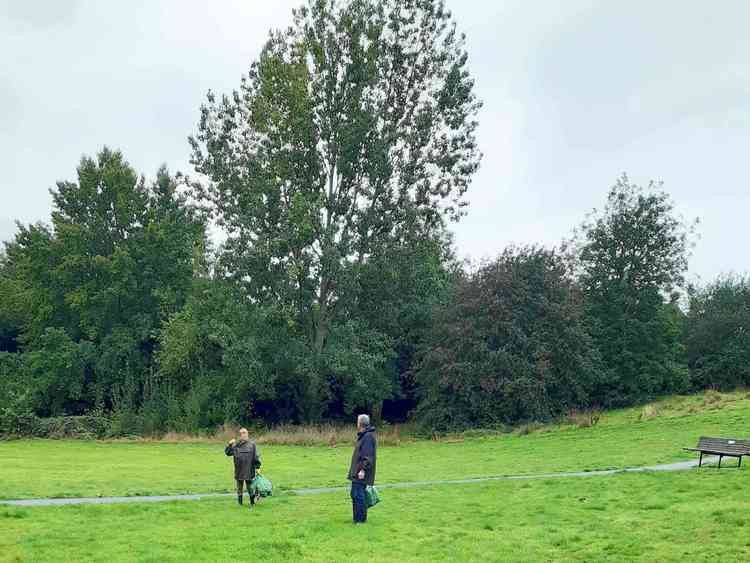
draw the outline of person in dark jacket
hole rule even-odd
[[[256,444],[249,440],[248,431],[244,428],[240,428],[239,433],[240,437],[239,441],[232,439],[225,448],[225,455],[234,457],[234,476],[237,486],[237,498],[239,506],[243,504],[243,488],[247,487],[247,491],[250,498],[251,508],[255,503],[256,498],[251,491],[251,482],[256,473],[256,469],[260,467],[261,463]]]
[[[349,471],[348,478],[351,482],[351,493],[354,523],[365,523],[367,518],[366,487],[374,485],[375,480],[377,443],[374,427],[370,425],[370,420],[368,415],[363,414],[358,416],[357,423],[357,441],[353,453]]]

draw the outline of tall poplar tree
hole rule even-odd
[[[219,223],[228,233],[222,267],[244,287],[251,299],[278,306],[289,314],[314,357],[322,354],[335,317],[342,314],[363,265],[373,253],[382,254],[409,237],[431,234],[462,215],[464,195],[481,158],[475,139],[476,115],[480,107],[468,68],[464,40],[442,0],[313,0],[293,13],[293,25],[285,31],[274,32],[233,95],[218,97],[211,92],[202,110],[197,133],[191,140],[195,168],[212,181],[203,196],[212,203]]]

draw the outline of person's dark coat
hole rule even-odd
[[[255,443],[251,441],[242,440],[232,445],[228,445],[225,449],[225,455],[234,457],[235,480],[241,480],[250,481],[255,477],[256,469],[260,467],[261,463]]]
[[[348,475],[348,479],[356,483],[361,483],[367,485],[374,485],[376,469],[376,458],[377,442],[375,434],[375,429],[372,425],[357,433],[357,442],[354,449]],[[358,474],[360,470],[365,470],[365,475],[364,479],[359,479]]]

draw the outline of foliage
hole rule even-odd
[[[15,292],[9,306],[1,308],[14,318],[21,332],[16,340],[22,344],[24,370],[28,373],[32,409],[40,415],[78,414],[96,407],[134,409],[141,402],[156,343],[156,332],[164,318],[181,308],[195,272],[195,249],[203,244],[204,219],[179,191],[176,182],[163,167],[150,187],[137,175],[120,153],[104,148],[95,159],[83,158],[78,169],[78,183],[59,182],[53,193],[52,229],[43,225],[19,226],[19,232],[7,246],[0,272],[0,291],[9,287]]]
[[[174,424],[174,420],[168,421],[167,428],[171,430],[195,430],[229,421],[246,423],[251,419],[253,404],[257,401],[275,398],[276,374],[269,364],[268,356],[283,351],[283,338],[278,335],[279,324],[274,322],[270,311],[244,301],[231,287],[219,281],[196,280],[184,308],[172,316],[162,329],[158,354],[159,369],[157,373],[160,384],[182,397],[187,393],[191,400],[194,412],[202,414],[202,420],[194,420],[192,424]],[[183,407],[190,407],[189,401]]]
[[[48,328],[39,339],[38,347],[24,355],[24,361],[27,372],[29,386],[35,396],[33,402],[37,413],[44,416],[57,416],[74,409],[66,408],[70,403],[82,400],[87,372],[93,353],[90,342],[85,341],[80,344],[73,341],[64,330],[57,328]]]
[[[729,388],[741,385],[750,385],[750,277],[725,276],[702,288],[693,288],[690,294],[689,309],[686,320],[685,341],[688,352],[688,359],[693,385],[700,388]]]
[[[10,271],[5,253],[0,249],[0,305],[0,340],[0,353],[5,352],[14,353],[18,351],[19,344],[18,340],[21,332],[23,319],[23,310],[19,298],[22,294],[22,289],[19,285],[18,280],[14,279]]]
[[[211,178],[212,186],[204,193],[229,235],[221,260],[224,271],[242,285],[251,299],[272,305],[287,313],[313,354],[309,368],[298,376],[307,383],[307,401],[322,406],[328,393],[322,355],[336,319],[347,318],[347,309],[363,265],[373,253],[383,253],[415,234],[427,235],[442,226],[444,217],[459,218],[464,203],[462,197],[480,160],[474,136],[478,108],[463,43],[442,0],[362,0],[343,2],[316,0],[295,12],[294,25],[285,32],[272,33],[258,60],[253,63],[238,92],[218,100],[212,92],[202,110],[197,136],[192,140],[195,169]],[[316,417],[320,410],[311,409],[306,415]]]
[[[226,424],[274,424],[351,420],[355,412],[369,412],[377,422],[418,419],[430,430],[525,423],[521,430],[533,433],[541,421],[566,415],[584,425],[590,408],[632,404],[691,388],[727,388],[750,383],[750,292],[746,278],[724,278],[691,292],[687,316],[679,306],[694,225],[683,222],[660,183],[638,188],[623,175],[609,192],[605,208],[588,216],[567,255],[534,247],[506,250],[495,260],[470,273],[455,258],[447,222],[463,216],[466,192],[481,160],[476,138],[479,104],[468,68],[465,42],[443,0],[308,0],[286,31],[274,31],[232,96],[209,94],[191,143],[193,164],[208,182],[194,183],[161,167],[152,183],[137,174],[120,153],[107,148],[80,161],[75,182],[59,182],[53,191],[51,224],[22,225],[0,253],[0,434],[68,435],[84,428],[83,414],[106,421],[108,435],[200,432]],[[210,218],[229,236],[215,254],[206,233]]]
[[[460,273],[460,266],[454,258],[450,239],[445,232],[435,237],[419,237],[391,247],[385,252],[375,253],[360,267],[355,297],[349,308],[351,317],[366,320],[370,327],[392,339],[394,356],[392,364],[395,379],[393,397],[384,401],[384,415],[390,419],[405,420],[416,406],[418,399],[418,385],[415,378],[415,367],[417,351],[430,331],[435,318],[435,312],[450,296]]]
[[[28,384],[22,355],[18,353],[0,352],[0,435],[31,435],[34,417],[31,406],[30,395],[33,391]]]
[[[341,411],[333,411],[334,416],[342,412],[347,415],[353,415],[357,406],[367,412],[377,411],[383,400],[393,395],[395,382],[395,374],[391,362],[394,356],[391,338],[369,328],[362,321],[352,321],[333,325],[330,336],[330,345],[324,349],[322,360],[325,372],[330,379],[332,395],[341,402]]]
[[[170,319],[160,337],[161,347],[158,354],[160,383],[182,393],[204,385],[203,402],[197,408],[208,417],[202,424],[189,428],[178,428],[168,423],[167,428],[174,430],[189,430],[216,425],[226,421],[247,424],[257,415],[271,422],[304,419],[315,416],[305,409],[321,408],[307,396],[308,385],[298,377],[313,369],[325,374],[328,385],[326,391],[329,418],[337,418],[342,414],[351,415],[355,407],[371,407],[393,393],[393,376],[390,364],[392,345],[390,339],[355,320],[332,325],[330,343],[315,365],[310,365],[312,355],[306,342],[276,309],[247,302],[232,286],[216,281],[197,281],[185,308]]]
[[[564,261],[555,252],[533,247],[506,250],[494,261],[484,265],[461,283],[453,300],[436,320],[431,337],[423,349],[418,375],[424,396],[418,412],[424,423],[436,429],[461,428],[547,419],[573,409],[587,406],[602,369],[595,349],[585,327],[581,299],[567,273]]]
[[[679,313],[675,297],[667,304],[663,297],[683,282],[692,230],[677,217],[669,195],[659,185],[651,183],[647,190],[632,184],[624,174],[610,190],[605,208],[600,212],[596,212],[583,224],[579,241],[578,269],[595,340],[609,372],[609,379],[597,392],[597,402],[619,405],[642,401],[660,394],[684,390],[688,382],[683,348],[680,341]]]

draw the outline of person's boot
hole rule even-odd
[[[237,501],[239,505],[243,505],[243,495],[238,495],[237,497]]]

